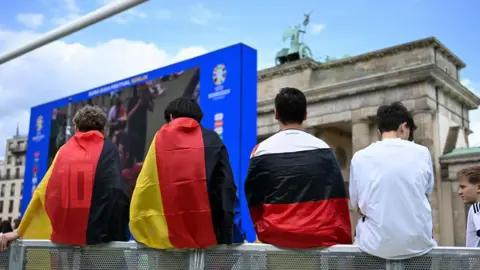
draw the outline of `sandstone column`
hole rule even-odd
[[[466,220],[467,214],[467,207],[460,196],[457,194],[458,188],[458,182],[455,178],[454,180],[450,182],[452,187],[452,193],[451,193],[453,205],[453,218],[454,222],[453,226],[454,232],[454,242],[455,246],[465,246],[466,238],[466,226],[467,218]]]
[[[438,189],[441,189],[441,179],[439,179],[440,175],[434,143],[434,134],[436,134],[434,127],[434,110],[429,109],[414,110],[412,113],[417,129],[414,134],[414,141],[418,144],[426,146],[429,150],[432,156],[432,160],[435,180],[435,185],[432,193],[429,197],[432,210],[433,219],[434,237],[439,244],[445,244],[441,236],[447,234],[446,230],[449,226],[452,229],[453,224],[446,224],[444,222],[449,220],[443,220],[440,222],[441,218],[440,217],[439,205],[441,193]],[[450,211],[445,209],[442,211]]]
[[[366,147],[370,144],[370,123],[367,118],[363,118],[359,119],[356,119],[352,121],[352,154]]]
[[[366,147],[370,144],[370,123],[367,118],[362,118],[358,119],[352,119],[352,157],[357,151],[362,149]],[[359,216],[356,211],[353,211],[350,207],[350,215],[352,226],[352,236],[355,232],[355,227],[356,227]],[[347,188],[348,190],[348,184],[349,179],[345,179]]]

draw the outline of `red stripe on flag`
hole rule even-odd
[[[202,248],[218,244],[216,238],[213,227],[206,180],[205,156],[202,133],[200,127],[191,130],[191,124],[183,122],[194,120],[188,119],[176,119],[162,128],[156,135],[156,151],[158,174],[166,221],[168,226],[170,243],[176,248]],[[190,128],[190,132],[180,132],[174,128],[184,124]]]
[[[258,238],[262,243],[266,243],[285,248],[297,248],[301,249],[310,248],[327,247],[338,244],[351,244],[352,242],[350,218],[347,199],[332,199],[320,201],[286,204],[267,204],[249,209],[252,217]]]

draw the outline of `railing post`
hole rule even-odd
[[[195,249],[197,250],[192,250],[189,255],[189,270],[203,270],[204,268],[205,263],[204,258],[205,254],[204,250],[200,249]]]
[[[16,241],[15,242],[11,244],[10,248],[9,261],[8,269],[16,270],[18,269],[19,270],[23,269],[24,263],[24,257],[25,249],[24,245]]]
[[[386,270],[404,270],[404,266],[403,261],[399,260],[387,260],[386,263]]]

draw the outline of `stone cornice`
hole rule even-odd
[[[309,104],[327,100],[334,99],[344,96],[353,95],[363,92],[372,91],[379,89],[383,89],[397,85],[412,83],[418,81],[427,80],[431,69],[436,65],[432,64],[426,64],[398,70],[373,75],[361,78],[333,84],[310,89],[303,90],[307,98]],[[274,98],[270,98],[268,99],[257,102],[258,111],[258,115],[272,112],[274,108]]]
[[[467,65],[463,61],[454,54],[444,45],[440,41],[434,37],[418,40],[378,50],[355,56],[334,61],[322,64],[318,67],[321,69],[326,69],[334,67],[337,67],[349,64],[353,64],[358,62],[362,62],[370,60],[374,58],[379,58],[384,57],[390,55],[398,54],[399,52],[408,51],[419,48],[424,48],[431,47],[435,48],[445,56],[449,60],[456,66],[461,69]]]
[[[436,86],[442,87],[446,94],[450,95],[460,102],[460,103],[468,106],[467,108],[471,110],[473,109],[477,109],[480,104],[480,98],[477,96],[457,80],[453,78],[449,75],[443,70],[436,66],[432,73],[432,77],[434,78]]]
[[[444,45],[440,41],[434,37],[422,39],[394,46],[354,56],[325,63],[320,63],[316,61],[309,59],[300,60],[290,63],[265,69],[258,72],[258,81],[262,81],[277,76],[298,72],[307,69],[328,69],[353,64],[359,62],[364,62],[376,58],[381,58],[390,55],[398,54],[399,52],[408,51],[419,48],[425,48],[429,47],[436,48],[438,52],[442,53],[447,59],[460,69],[465,67],[466,65],[461,59],[454,54]]]
[[[303,90],[307,98],[307,102],[310,104],[350,95],[354,95],[359,93],[377,90],[382,90],[386,88],[401,85],[422,81],[430,81],[437,86],[441,86],[442,91],[456,99],[462,104],[466,105],[468,109],[476,109],[480,103],[480,99],[466,88],[459,82],[439,68],[434,64],[424,64],[397,70],[373,75],[357,79],[310,89]],[[274,98],[267,99],[257,102],[258,112],[259,115],[272,112],[274,107],[273,104]]]
[[[298,72],[308,69],[314,70],[321,64],[311,59],[303,59],[297,61],[278,66],[273,67],[258,71],[258,82],[269,79],[275,77]]]

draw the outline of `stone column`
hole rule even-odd
[[[370,123],[367,118],[361,118],[357,119],[352,119],[352,157],[357,151],[362,149],[366,147],[370,144]],[[355,227],[356,227],[359,216],[356,211],[350,210],[350,215],[352,226],[352,236],[355,232]],[[349,179],[345,179],[347,188],[348,188],[349,182],[348,184]]]
[[[454,242],[455,246],[465,246],[466,238],[466,229],[467,215],[466,206],[461,197],[457,194],[458,188],[458,181],[455,180],[450,182],[452,189],[451,197],[452,195],[453,214],[453,218],[454,222],[453,226],[454,234]]]
[[[370,123],[367,118],[363,118],[361,119],[356,119],[352,121],[352,154],[356,153],[357,151],[362,149],[366,147],[370,144]]]
[[[432,210],[433,220],[433,226],[434,230],[433,234],[438,243],[445,246],[444,240],[441,236],[448,233],[446,229],[450,228],[454,225],[447,220],[442,220],[440,216],[441,214],[439,210],[442,208],[439,203],[441,200],[441,192],[438,191],[441,189],[441,183],[439,167],[437,160],[437,158],[434,141],[434,134],[437,134],[434,129],[434,115],[435,111],[428,109],[414,110],[412,113],[417,129],[414,134],[414,139],[415,143],[423,145],[427,147],[432,155],[432,159],[435,181],[434,189],[429,198]]]

